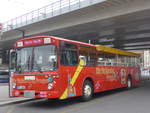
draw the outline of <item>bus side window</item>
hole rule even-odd
[[[98,65],[101,65],[104,66],[102,65],[113,66],[111,65],[116,66],[117,64],[117,59],[115,54],[101,53],[99,53],[98,56]]]
[[[61,64],[66,65],[72,65],[70,66],[78,65],[78,61],[77,46],[75,44],[69,43],[62,41],[61,41],[60,45],[61,47],[60,52],[61,50],[60,54],[61,52]]]
[[[84,66],[96,66],[96,60],[97,62],[96,53],[96,49],[97,48],[91,47],[80,45],[79,52],[80,56],[84,56],[84,59],[86,59],[85,62],[86,60],[86,65]]]
[[[123,66],[125,66],[126,62],[127,61],[125,56],[119,55],[118,56],[118,65]]]
[[[99,53],[98,56],[97,65],[99,66],[106,65],[105,62],[105,55],[101,53]]]
[[[107,54],[105,55],[106,61],[106,65],[114,65],[116,61],[115,62],[116,55],[114,54]]]

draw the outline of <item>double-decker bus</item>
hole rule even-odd
[[[99,92],[120,88],[127,87],[128,89],[136,85],[140,82],[140,69],[138,64],[140,55],[138,54],[121,50],[100,45],[94,45],[65,39],[52,36],[39,36],[27,38],[20,40],[15,43],[14,52],[12,52],[11,65],[10,92],[11,96],[16,97],[41,98],[45,98],[52,99],[56,98],[61,100],[73,97],[81,96],[82,100],[86,101],[91,99],[94,93]]]

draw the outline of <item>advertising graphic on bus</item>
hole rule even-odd
[[[139,59],[140,55],[138,54],[121,50],[100,45],[94,45],[65,39],[52,36],[39,36],[33,37],[23,39],[16,42],[14,46],[14,50],[11,53],[11,61],[10,65],[11,69],[10,86],[10,95],[14,97],[40,98],[48,98],[52,99],[54,98],[61,99],[65,99],[73,97],[81,96],[82,100],[86,101],[91,99],[94,93],[99,92],[125,87],[129,89],[130,88],[136,85],[140,82],[140,74]]]

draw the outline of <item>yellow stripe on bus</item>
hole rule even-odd
[[[80,60],[80,62],[71,80],[70,84],[73,86],[75,83],[79,75],[83,68],[84,64],[84,60]],[[66,99],[68,95],[68,87],[67,87],[64,92],[61,96],[60,99]]]

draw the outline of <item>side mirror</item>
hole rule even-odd
[[[10,72],[15,72],[16,64],[16,59],[17,53],[16,55],[16,50],[12,49],[11,51],[10,49],[9,62],[9,68]]]

